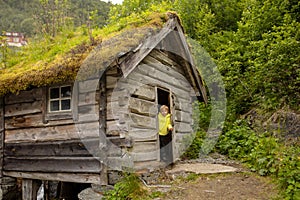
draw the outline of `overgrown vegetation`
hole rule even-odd
[[[236,121],[233,125],[220,139],[217,147],[220,152],[227,155],[231,158],[240,160],[248,166],[252,170],[263,176],[270,175],[274,177],[278,182],[282,189],[283,197],[286,199],[299,199],[300,197],[300,147],[298,146],[285,146],[284,144],[280,143],[278,138],[274,137],[269,132],[257,133],[250,129],[245,121]]]
[[[109,200],[128,200],[133,199],[137,200],[139,199],[143,199],[147,198],[148,192],[144,187],[138,177],[138,176],[132,173],[125,173],[123,178],[117,183],[114,185],[114,189],[109,191],[105,193],[104,198],[104,199]]]
[[[103,1],[93,0],[23,0],[25,1],[13,0],[6,1],[4,0],[0,0],[0,34],[4,31],[9,32],[21,32],[28,37],[32,37],[38,34],[51,33],[55,33],[62,27],[67,27],[72,28],[90,24],[91,28],[101,27],[107,23],[109,9],[112,4]],[[93,18],[92,22],[89,18]]]

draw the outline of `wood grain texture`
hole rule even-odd
[[[4,164],[3,169],[6,171],[32,172],[50,172],[48,173],[56,172],[61,173],[66,172],[71,173],[71,172],[94,173],[101,173],[101,165],[99,160],[93,157],[17,157],[4,157]]]
[[[31,172],[24,172],[10,171],[6,171],[5,170],[4,175],[18,178],[31,179],[47,180],[56,181],[74,182],[77,183],[91,183],[100,184],[103,182],[101,181],[99,173],[51,173]]]

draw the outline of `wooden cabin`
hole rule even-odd
[[[23,199],[31,199],[33,194],[24,192],[34,187],[33,180],[45,180],[106,185],[110,183],[110,175],[115,171],[121,171],[129,168],[139,171],[150,171],[162,166],[160,159],[157,116],[160,105],[165,104],[170,108],[174,128],[170,142],[172,150],[172,161],[178,159],[184,147],[184,139],[192,134],[192,99],[196,96],[201,100],[206,100],[205,91],[200,74],[195,66],[179,19],[176,14],[169,13],[164,15],[163,24],[154,23],[148,26],[133,27],[102,41],[84,57],[77,51],[78,59],[72,58],[78,65],[71,68],[68,63],[70,59],[64,59],[59,63],[40,71],[28,72],[25,77],[17,77],[13,80],[7,80],[6,83],[0,82],[0,87],[4,87],[0,101],[1,168],[1,177],[15,177],[23,180],[23,195]],[[18,84],[23,84],[22,90],[14,88]],[[78,76],[68,76],[75,71]],[[38,83],[33,80],[39,79]]]

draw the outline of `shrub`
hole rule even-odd
[[[114,185],[114,189],[109,191],[104,194],[104,199],[109,200],[122,200],[141,199],[145,195],[147,191],[143,188],[143,186],[138,177],[134,174],[130,173],[126,173],[122,179],[117,183]]]
[[[233,127],[223,134],[220,138],[217,147],[220,152],[227,155],[231,158],[240,160],[248,165],[252,170],[257,172],[261,175],[270,175],[276,178],[282,190],[282,197],[287,200],[300,200],[300,148],[296,146],[286,146],[278,141],[279,140],[268,133],[257,134],[247,126],[247,124],[243,121],[238,121],[234,123]]]

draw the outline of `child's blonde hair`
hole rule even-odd
[[[161,111],[166,110],[168,113],[169,109],[168,106],[164,105],[163,104],[160,108],[160,112],[163,112]]]

